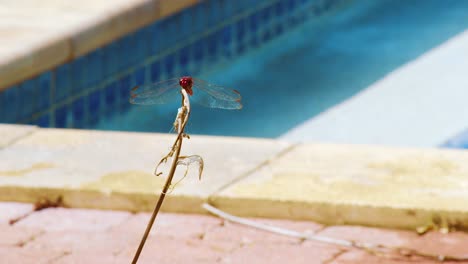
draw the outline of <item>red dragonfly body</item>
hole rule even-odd
[[[236,90],[231,89],[211,84],[205,81],[188,76],[186,76],[179,78],[174,78],[156,83],[133,87],[131,91],[130,102],[134,104],[150,105],[153,104],[162,104],[174,101],[180,96],[180,88],[184,89],[191,97],[191,101],[204,106],[212,108],[231,109],[241,109],[242,107],[240,93]]]

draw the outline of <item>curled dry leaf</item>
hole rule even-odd
[[[186,171],[184,175],[184,177],[186,176],[191,165],[194,164],[198,165],[198,172],[199,180],[201,180],[201,178],[204,166],[204,162],[201,156],[197,155],[193,155],[189,156],[180,156],[178,161],[177,164],[178,165],[185,165],[186,167]]]

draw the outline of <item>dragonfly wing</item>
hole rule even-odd
[[[231,89],[209,83],[205,81],[199,79],[193,78],[194,82],[194,86],[200,90],[202,90],[209,94],[217,99],[227,101],[235,101],[239,102],[241,101],[241,97],[240,93],[236,90]]]
[[[167,103],[176,99],[179,92],[179,85],[177,79],[172,79],[161,82],[134,87],[131,91],[130,98],[130,103],[135,104],[149,105],[152,104],[162,104]]]
[[[204,90],[200,89],[197,89],[191,97],[191,101],[195,102],[197,104],[207,107],[211,108],[230,109],[240,109],[242,108],[242,104],[241,104],[239,99],[239,101],[226,100],[219,99],[218,97],[215,97]]]

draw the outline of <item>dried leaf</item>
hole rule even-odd
[[[192,155],[190,156],[180,156],[178,161],[177,164],[178,165],[183,165],[187,166],[187,171],[186,169],[185,175],[187,175],[189,167],[193,164],[197,164],[198,166],[199,181],[200,179],[201,181],[202,171],[203,173],[204,163],[202,157],[198,155]]]

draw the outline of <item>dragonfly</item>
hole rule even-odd
[[[131,89],[130,98],[130,103],[135,104],[143,105],[164,104],[176,101],[181,96],[180,92],[183,88],[190,96],[190,101],[203,106],[211,108],[228,109],[232,109],[234,110],[242,108],[241,97],[240,93],[236,90],[217,85],[189,76],[185,76],[178,78],[174,78],[154,83],[135,87]]]

